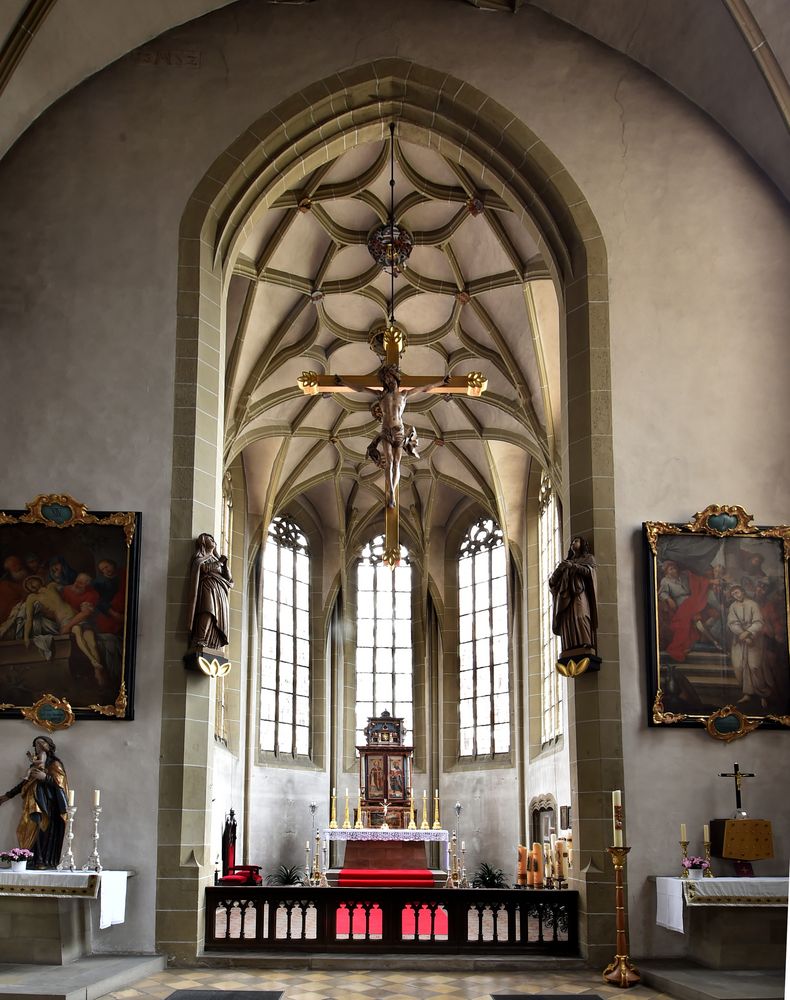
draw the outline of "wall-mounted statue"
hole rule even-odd
[[[33,851],[33,868],[55,868],[60,860],[67,819],[68,785],[66,773],[61,760],[55,755],[56,745],[50,737],[41,735],[33,741],[33,750],[27,752],[28,768],[25,777],[4,795],[0,795],[0,805],[21,793],[22,797],[22,815],[17,830],[18,846]]]
[[[549,587],[554,599],[553,619],[552,624],[553,632],[561,637],[562,657],[595,655],[597,651],[597,628],[598,624],[596,582],[596,563],[586,539],[576,535],[571,542],[567,557],[561,561],[549,579]]]
[[[191,649],[199,653],[205,649],[220,651],[228,644],[229,622],[229,592],[233,584],[227,562],[227,557],[218,553],[213,535],[202,533],[196,541],[196,551],[192,560],[188,608]]]

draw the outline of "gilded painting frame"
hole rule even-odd
[[[133,716],[141,516],[139,512],[90,512],[85,505],[66,494],[40,494],[23,509],[0,512],[0,718],[26,718],[44,729],[62,728],[80,719],[132,720]]]
[[[648,718],[649,726],[702,727],[713,738],[728,742],[759,729],[790,729],[790,612],[788,567],[790,563],[790,525],[757,526],[741,505],[710,505],[686,523],[644,522],[643,529],[647,566]]]

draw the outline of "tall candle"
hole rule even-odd
[[[310,847],[310,842],[308,839],[306,842],[306,851],[308,851],[309,853]]]
[[[437,787],[435,790],[435,797],[438,798],[439,792]]]
[[[710,838],[709,825],[704,823],[703,828],[703,840],[705,844],[710,843]]]
[[[75,793],[73,789],[70,789],[68,795],[68,803],[69,807],[73,807],[75,799]]]
[[[681,841],[688,841],[687,834],[687,829],[685,823],[680,823],[680,837]]]
[[[99,789],[95,789],[93,796],[93,803],[94,807],[98,807],[100,804],[100,796],[101,794]]]
[[[333,785],[332,790],[332,796],[334,797],[336,794],[336,789]]]
[[[618,847],[623,847],[622,818],[622,794],[621,790],[613,790],[612,795],[613,825],[613,846]]]

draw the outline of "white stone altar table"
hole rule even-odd
[[[783,955],[785,938],[784,926],[788,901],[788,877],[743,878],[720,877],[685,880],[679,877],[656,877],[656,924],[689,937],[689,956],[703,964],[719,968],[773,966],[772,945],[777,945]],[[755,909],[769,911],[758,919]]]
[[[98,900],[100,930],[125,921],[127,879],[135,872],[127,871],[45,871],[29,870],[18,872],[0,870],[0,927],[9,926],[10,934],[0,933],[0,961],[54,964],[65,964],[89,952],[91,928],[85,906],[77,905],[83,900]],[[22,936],[14,933],[19,921],[23,921],[29,930]]]
[[[411,844],[415,842],[429,843],[436,842],[444,844],[444,870],[449,871],[449,847],[450,835],[448,830],[396,829],[383,830],[379,828],[359,829],[327,829],[323,830],[323,840],[330,841],[370,845],[380,844],[385,847],[392,844]],[[345,867],[409,867],[409,864],[372,864],[358,863],[358,859],[348,858],[348,847],[344,863]],[[380,851],[383,861],[387,860],[385,852]],[[424,857],[421,864],[425,864]]]

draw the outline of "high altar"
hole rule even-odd
[[[412,780],[412,763],[413,747],[405,744],[403,718],[393,718],[385,709],[381,715],[369,718],[364,731],[366,743],[356,747],[359,754],[359,801],[354,829],[331,829],[324,832],[325,840],[346,842],[344,869],[413,870],[426,868],[426,843],[437,842],[444,844],[442,860],[444,867],[448,867],[449,834],[447,830],[428,828],[428,816],[423,816],[423,828],[419,829],[411,822],[414,816]]]

